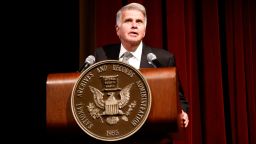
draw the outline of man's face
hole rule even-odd
[[[116,27],[116,31],[122,43],[128,43],[135,44],[139,44],[142,39],[144,38],[146,29],[145,21],[145,17],[144,16],[140,11],[136,10],[126,10],[122,12],[122,16],[120,20],[120,22]]]

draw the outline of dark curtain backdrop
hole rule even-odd
[[[188,128],[182,133],[186,136],[176,136],[175,143],[180,144],[256,144],[256,84],[256,1],[254,0],[149,0],[117,0],[87,2],[79,1],[84,5],[80,9],[80,15],[85,15],[92,14],[94,23],[86,23],[89,17],[80,17],[80,29],[82,29],[80,36],[80,51],[87,53],[80,58],[80,64],[83,62],[85,57],[92,52],[94,48],[102,45],[119,42],[115,32],[115,12],[123,5],[130,2],[138,2],[146,6],[148,17],[148,22],[146,36],[144,40],[145,43],[154,47],[167,49],[175,55],[178,71],[185,94],[190,104],[190,110],[189,114],[190,122]],[[85,33],[87,28],[91,33]],[[84,11],[91,8],[91,11]],[[95,7],[92,10],[91,6]]]

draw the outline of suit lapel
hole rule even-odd
[[[152,65],[148,63],[147,56],[147,54],[152,52],[151,48],[143,44],[142,54],[141,59],[140,68],[153,68],[153,66]]]

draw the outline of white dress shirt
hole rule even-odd
[[[128,60],[128,63],[134,67],[134,68],[139,69],[140,67],[141,58],[142,52],[142,41],[134,52],[132,52],[130,53],[134,56],[132,57]],[[121,43],[121,46],[119,56],[119,61],[122,61],[123,57],[122,59],[122,55],[126,52],[127,52],[127,51]]]

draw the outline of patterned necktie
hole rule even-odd
[[[123,54],[123,58],[122,62],[129,64],[128,61],[132,56],[133,58],[133,56],[130,52],[126,52]]]

